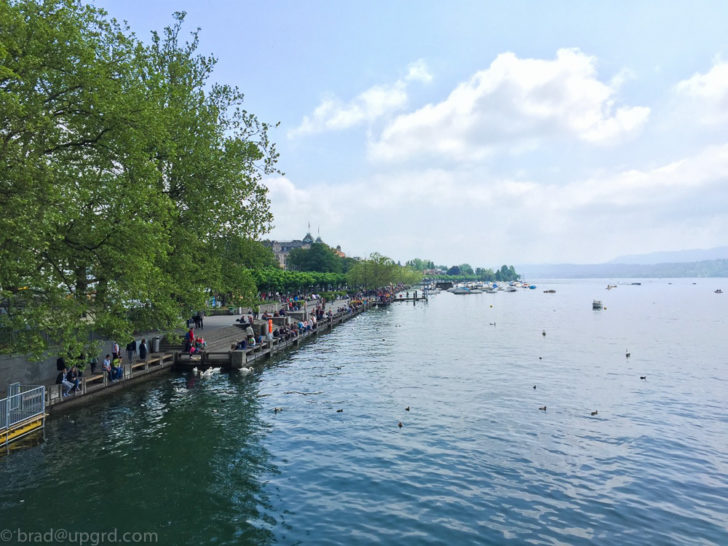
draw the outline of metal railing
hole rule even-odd
[[[9,430],[17,424],[36,418],[43,418],[45,414],[45,386],[26,386],[15,383],[9,386],[7,398],[0,399],[0,432],[4,432]]]

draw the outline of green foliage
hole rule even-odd
[[[73,0],[0,0],[0,181],[3,191],[0,213],[0,283],[1,327],[14,335],[4,338],[0,351],[40,354],[56,343],[62,353],[78,354],[89,347],[93,334],[126,340],[136,329],[169,327],[202,303],[208,288],[236,289],[242,299],[255,291],[250,274],[230,266],[242,262],[234,252],[220,252],[220,241],[252,240],[269,228],[271,217],[261,174],[274,171],[277,152],[268,139],[269,127],[241,108],[242,94],[236,89],[209,81],[216,59],[197,55],[197,33],[186,43],[180,37],[184,14],[175,14],[175,23],[146,47],[102,11]],[[263,263],[252,258],[243,266]]]
[[[346,276],[338,273],[331,273],[288,271],[273,267],[251,271],[260,292],[278,292],[282,294],[313,290],[328,291],[346,286]]]
[[[291,250],[286,260],[287,269],[298,271],[325,272],[341,273],[343,269],[342,259],[329,247],[323,243],[313,243],[309,249],[298,248]]]
[[[503,281],[505,282],[518,280],[519,276],[512,265],[510,266],[503,265],[495,274],[495,281]]]
[[[348,271],[347,276],[350,288],[358,287],[366,289],[376,289],[401,282],[405,284],[413,284],[419,281],[422,277],[421,273],[417,272],[410,268],[397,265],[393,260],[377,253],[370,254],[369,259],[358,262]]]
[[[424,260],[417,258],[407,261],[405,265],[416,271],[423,271],[427,269],[435,269],[435,264],[430,260]]]
[[[462,266],[454,266],[449,269],[445,275],[440,275],[430,276],[430,278],[448,280],[456,282],[467,281],[499,281],[508,282],[517,280],[521,277],[516,272],[513,266],[507,266],[503,265],[500,269],[495,272],[491,269],[477,268],[474,273],[466,274],[460,270]]]
[[[214,253],[221,261],[221,277],[218,285],[212,286],[212,290],[224,305],[249,306],[253,304],[257,298],[257,286],[251,270],[278,266],[273,251],[258,241],[234,235],[230,235],[216,241],[214,245]]]

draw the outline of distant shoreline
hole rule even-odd
[[[516,265],[517,269],[522,278],[534,279],[539,278],[641,278],[721,278],[728,277],[728,259],[719,259],[694,262],[648,264],[615,264],[611,263],[597,264],[544,264]]]

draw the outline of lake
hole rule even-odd
[[[78,533],[154,533],[158,544],[728,544],[728,294],[713,294],[726,279],[653,279],[606,290],[607,280],[541,281],[536,290],[467,295],[437,294],[427,303],[400,303],[365,313],[295,351],[279,356],[248,377],[219,373],[202,379],[174,373],[48,421],[44,440],[0,458],[0,533],[66,531],[80,543]],[[602,299],[604,310],[592,311],[592,299]]]

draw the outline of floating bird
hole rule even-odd
[[[537,388],[535,384],[533,387],[534,390]]]
[[[345,410],[341,409],[337,409],[337,411],[336,409],[337,413],[341,413]]]
[[[538,360],[542,360],[542,356],[537,357],[540,359]]]
[[[274,407],[274,413],[276,413],[276,414],[283,411],[283,408],[281,407]]]
[[[542,406],[542,407],[537,408],[542,411],[546,411],[547,407],[546,406]]]
[[[405,411],[410,411],[410,407],[408,405],[405,409]]]
[[[646,380],[646,376],[640,376],[641,381],[642,380]]]
[[[591,412],[591,416],[594,416],[598,414],[598,411],[596,410]]]
[[[544,329],[542,332],[542,336],[546,336],[546,333]]]
[[[632,355],[631,354],[627,348],[625,357],[628,358]]]
[[[403,427],[403,425],[401,421],[398,423],[398,427],[401,428]]]

